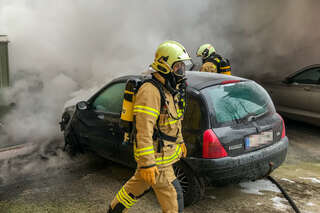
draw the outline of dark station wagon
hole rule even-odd
[[[188,156],[174,165],[176,174],[184,190],[185,205],[189,205],[199,200],[204,193],[205,186],[212,185],[216,186],[263,178],[283,163],[286,157],[288,145],[288,139],[285,133],[284,121],[276,111],[268,93],[258,84],[251,80],[227,75],[187,71],[188,85],[187,92],[187,106],[183,122],[183,135],[188,151]],[[123,143],[123,131],[119,125],[124,90],[127,80],[132,78],[143,79],[143,76],[125,76],[113,80],[88,99],[79,102],[75,105],[65,108],[60,125],[65,137],[66,150],[72,153],[85,150],[90,150],[110,160],[135,168],[136,164],[133,157],[133,148],[132,144]]]

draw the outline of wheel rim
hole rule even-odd
[[[189,182],[187,177],[183,170],[184,169],[178,168],[180,167],[175,167],[175,174],[180,183],[181,186],[184,194],[185,193],[188,191],[189,186]]]

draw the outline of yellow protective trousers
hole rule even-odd
[[[162,209],[162,213],[179,213],[183,212],[184,205],[183,200],[183,192],[180,183],[176,178],[172,166],[161,168],[159,170],[159,174],[156,178],[156,184],[151,186],[146,183],[141,177],[137,169],[133,177],[130,178],[117,194],[110,205],[108,213],[123,213],[128,211],[141,197],[152,189],[153,189],[160,204]]]

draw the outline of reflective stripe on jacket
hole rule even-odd
[[[178,105],[177,97],[174,98],[165,88],[164,90],[168,105],[161,106],[161,99],[159,91],[152,83],[148,82],[143,84],[137,92],[136,99],[134,106],[134,110],[136,130],[136,136],[134,144],[134,156],[139,168],[145,168],[157,165],[160,167],[164,167],[172,164],[179,160],[181,156],[181,149],[180,145],[183,141],[181,130],[181,120],[176,120],[170,117],[169,112],[175,117],[182,113]],[[163,140],[164,144],[162,150],[158,153],[159,138],[153,141],[154,130],[158,128],[158,125],[162,133],[163,133],[170,137],[177,138],[176,142]],[[159,74],[155,73],[155,77],[163,83],[164,79]],[[157,126],[157,121],[159,122]]]

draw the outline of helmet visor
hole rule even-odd
[[[185,72],[186,70],[190,70],[193,66],[193,64],[191,60],[183,60],[185,61],[181,61],[175,62],[173,65],[173,69],[172,67],[173,73],[177,76],[181,76],[179,77],[185,76]]]

